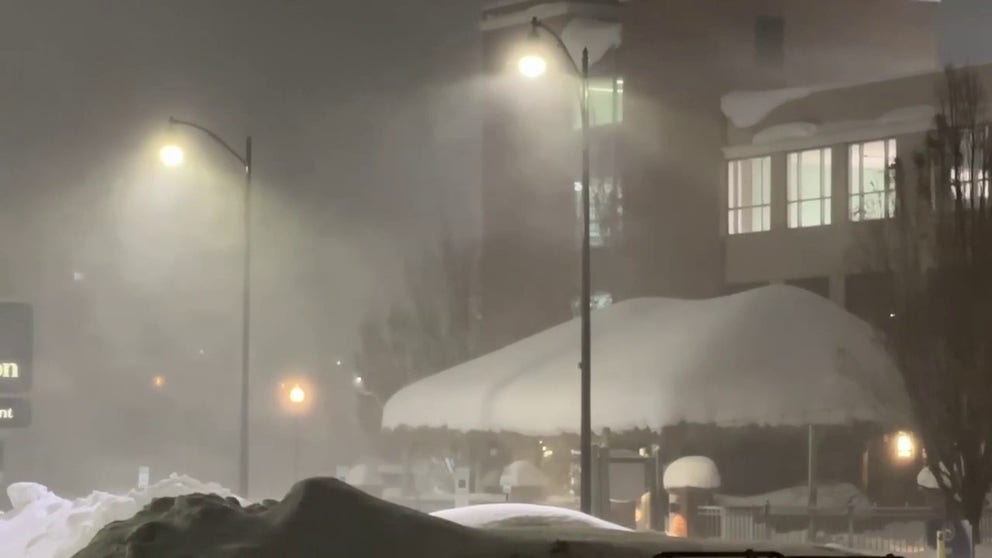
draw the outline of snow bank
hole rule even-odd
[[[637,428],[658,429],[681,422],[729,426],[754,424],[769,425],[846,424],[856,420],[900,424],[908,417],[908,403],[898,372],[868,324],[826,299],[794,287],[775,285],[710,300],[685,300],[654,298],[629,300],[595,311],[592,320],[592,420],[596,431],[606,427],[619,432]],[[510,431],[530,435],[550,435],[575,431],[580,423],[578,361],[581,322],[573,320],[410,385],[395,394],[384,407],[383,428],[413,427],[446,428],[462,431]]]
[[[676,460],[666,467],[663,476],[663,486],[666,490],[678,488],[696,488],[708,490],[719,488],[721,484],[721,479],[716,465],[710,458],[702,456],[686,456]]]
[[[808,487],[804,484],[768,493],[749,496],[735,496],[716,494],[715,499],[717,505],[728,507],[759,507],[767,504],[773,507],[806,507],[808,503]],[[859,509],[870,507],[871,503],[865,494],[855,485],[848,483],[825,483],[817,486],[817,507],[824,508],[843,508],[850,504]]]
[[[527,504],[502,503],[477,505],[439,511],[430,515],[469,527],[480,528],[507,527],[548,527],[552,526],[583,527],[623,531],[630,531],[630,529],[574,510],[550,506]]]
[[[6,490],[14,508],[0,516],[0,556],[27,558],[68,558],[85,546],[98,531],[109,523],[131,517],[154,499],[195,493],[216,494],[226,498],[234,496],[231,492],[217,484],[201,482],[186,476],[173,474],[168,478],[142,489],[133,490],[124,495],[115,495],[103,492],[94,492],[85,497],[73,500],[61,498],[42,485],[34,483],[14,483]]]
[[[296,483],[284,499],[243,507],[233,500],[210,495],[191,495],[158,500],[130,519],[106,526],[76,558],[130,558],[136,556],[208,556],[223,558],[250,556],[254,558],[310,558],[316,556],[360,556],[366,558],[459,558],[465,556],[480,558],[503,558],[516,553],[521,556],[547,556],[552,545],[542,540],[513,541],[482,530],[476,530],[377,499],[337,479],[313,478]]]

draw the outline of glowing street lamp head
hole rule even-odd
[[[182,164],[184,160],[184,153],[181,147],[174,145],[165,145],[159,152],[160,159],[165,166],[170,167],[176,167]]]
[[[914,457],[915,453],[915,441],[910,433],[906,432],[899,432],[896,436],[895,445],[896,457],[900,459],[910,459]]]
[[[289,399],[291,403],[295,404],[299,404],[303,403],[306,399],[306,392],[300,385],[296,385],[289,391]]]
[[[161,388],[165,385],[165,381],[164,377],[160,375],[156,375],[153,379],[153,386],[157,388]]]
[[[522,56],[518,62],[518,69],[522,75],[530,79],[535,79],[544,75],[547,69],[547,63],[544,57],[534,54]]]

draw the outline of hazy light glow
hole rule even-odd
[[[912,459],[915,455],[915,441],[912,435],[906,432],[899,432],[896,436],[895,446],[896,452],[896,457],[900,459]]]
[[[165,166],[170,167],[176,167],[181,165],[184,161],[184,152],[178,145],[165,145],[159,152],[160,159]]]
[[[531,54],[521,57],[518,63],[518,69],[522,75],[528,78],[533,79],[540,77],[545,74],[547,68],[547,64],[544,58],[538,55]]]
[[[153,378],[153,386],[157,388],[162,388],[165,384],[165,380],[163,376],[159,375],[158,375]]]
[[[289,399],[291,403],[295,404],[299,404],[303,403],[306,399],[306,391],[300,385],[296,385],[289,391]]]

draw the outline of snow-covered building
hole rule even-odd
[[[727,94],[722,101],[727,118],[727,143],[724,149],[724,180],[718,189],[726,217],[722,225],[725,242],[724,280],[734,291],[772,282],[794,283],[829,298],[877,326],[887,320],[891,312],[887,282],[877,271],[877,224],[893,216],[895,197],[891,167],[898,157],[909,182],[915,181],[912,157],[924,151],[927,132],[932,129],[946,79],[943,71],[915,72],[894,78],[853,83],[830,83],[812,87]],[[987,91],[992,91],[992,65],[972,67]]]
[[[667,459],[696,454],[715,459],[729,491],[756,492],[780,488],[805,479],[806,429],[811,424],[822,430],[820,472],[829,480],[858,482],[863,475],[861,459],[869,440],[906,424],[909,407],[897,372],[873,333],[871,326],[826,299],[792,286],[770,286],[710,300],[632,299],[595,311],[592,336],[592,425],[600,440],[615,447],[659,444]],[[432,436],[442,450],[482,441],[495,446],[515,445],[513,458],[530,458],[543,463],[553,439],[563,454],[573,447],[579,420],[579,321],[573,320],[405,387],[386,402],[382,426],[422,442]],[[485,448],[469,448],[466,459],[490,455]]]
[[[577,60],[583,47],[591,49],[590,101],[592,122],[593,286],[597,307],[633,297],[712,297],[732,291],[740,285],[728,285],[723,233],[727,219],[721,196],[727,128],[720,101],[729,92],[805,87],[817,83],[863,81],[939,68],[939,3],[899,0],[493,0],[484,9],[481,24],[486,89],[483,128],[482,240],[479,350],[490,351],[568,319],[577,308],[579,222],[574,184],[579,178],[579,138],[574,76],[548,36],[543,39],[553,66],[542,80],[523,81],[514,68],[534,16],[560,31],[570,54]]]

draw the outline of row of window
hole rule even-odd
[[[792,228],[814,227],[831,224],[832,202],[832,148],[817,148],[787,154],[786,195],[787,227]],[[894,209],[894,185],[891,172],[896,158],[896,140],[890,139],[849,145],[849,197],[850,219],[855,221],[880,219],[892,216]],[[730,161],[728,165],[728,233],[733,234],[767,231],[771,229],[771,156]]]

